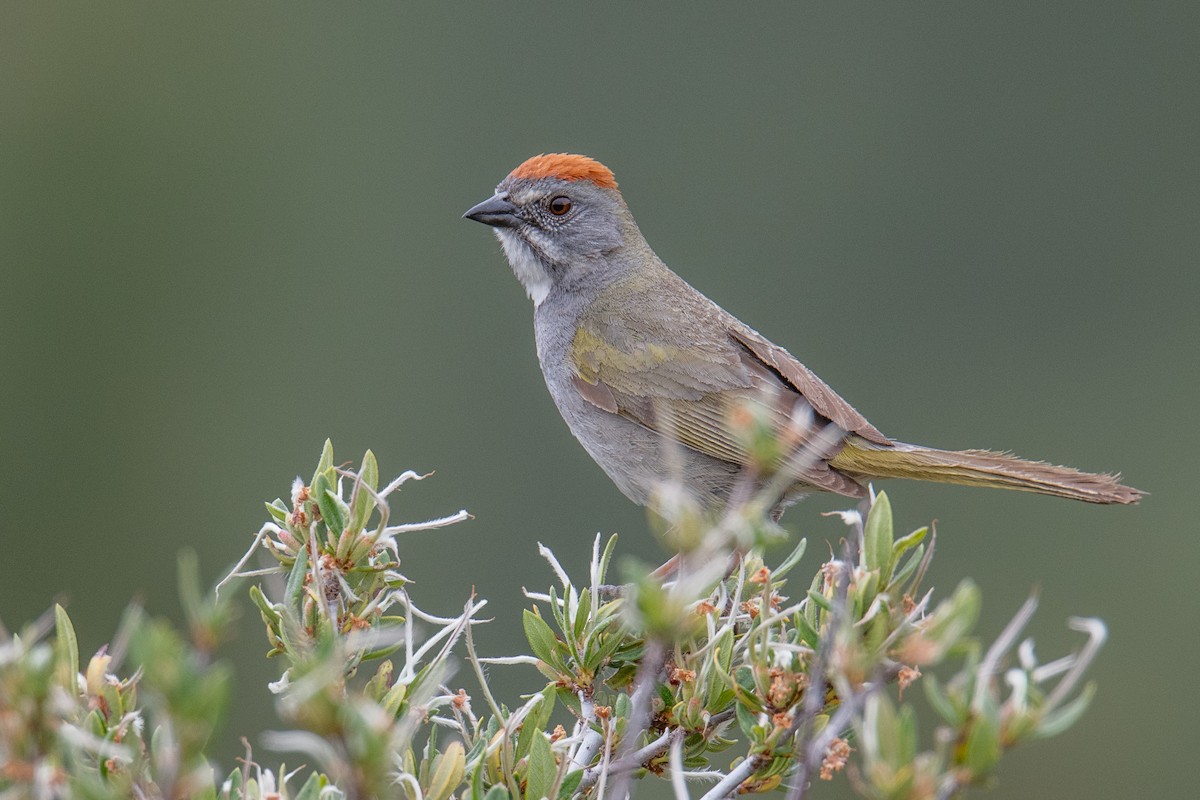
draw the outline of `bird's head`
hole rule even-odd
[[[621,260],[608,258],[633,239],[642,241],[610,169],[590,157],[570,154],[544,154],[530,158],[514,169],[497,187],[494,195],[465,212],[464,217],[492,226],[513,269],[536,305],[540,305],[556,284],[564,287],[602,281],[618,268]]]

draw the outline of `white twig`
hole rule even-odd
[[[522,593],[526,598],[547,604],[551,604],[551,598],[549,594],[529,591],[526,587],[522,587]],[[565,598],[559,597],[553,598],[559,607],[565,607]]]
[[[442,628],[438,633],[431,637],[413,654],[413,658],[418,661],[441,640],[449,637],[440,654],[446,654],[466,628],[470,627],[473,615],[486,605],[487,600],[481,600],[473,605],[469,603],[467,609],[462,616],[453,621],[453,624]],[[410,674],[415,662],[405,663],[404,670]]]
[[[992,677],[999,673],[999,662],[1006,652],[1011,649],[1025,626],[1035,612],[1038,603],[1036,594],[1028,598],[987,651],[976,672],[976,683],[971,706],[977,710],[982,708]]]
[[[462,615],[457,616],[452,618],[435,616],[418,608],[410,603],[407,608],[412,614],[418,618],[431,623],[440,625],[455,624],[462,620]],[[475,607],[473,613],[488,604],[486,600],[481,600]],[[483,622],[481,620],[476,622]]]
[[[597,798],[606,798],[606,789],[607,777],[612,754],[611,739],[606,732],[603,737],[604,743],[604,748],[599,769],[597,792]],[[614,800],[624,800],[620,796]]]
[[[627,726],[621,738],[621,751],[617,763],[626,764],[635,751],[635,744],[648,726],[652,701],[659,674],[666,657],[666,649],[663,643],[656,639],[649,639],[646,643],[644,654],[635,681],[636,687],[631,698]],[[616,773],[613,798],[623,798],[628,788],[630,772]]]
[[[270,567],[240,572],[232,572],[221,582],[223,583],[230,579],[235,578],[255,577],[272,574],[279,574],[285,571],[281,566]]]
[[[1108,631],[1102,620],[1095,618],[1083,618],[1073,617],[1068,619],[1068,626],[1089,636],[1088,640],[1075,658],[1075,662],[1068,672],[1049,694],[1043,707],[1043,713],[1059,705],[1076,686],[1106,640]]]
[[[580,690],[579,695],[581,707],[580,724],[580,730],[583,736],[577,750],[570,756],[572,761],[586,769],[603,741],[603,735],[590,727],[595,723],[595,709],[593,700],[584,692]]]
[[[564,589],[568,589],[571,584],[567,574],[551,550],[539,542],[538,545],[538,552],[550,565],[562,584]]]
[[[377,493],[382,497],[386,497],[398,489],[403,484],[410,480],[415,480],[420,481],[431,476],[433,472],[422,474],[417,473],[411,470],[407,470]]]
[[[536,666],[541,663],[539,659],[531,656],[511,656],[509,657],[481,657],[479,662],[491,665],[529,665]]]
[[[219,597],[220,589],[228,582],[236,577],[241,577],[238,573],[245,565],[262,542],[269,534],[278,533],[282,530],[278,525],[272,522],[267,522],[261,526],[252,543],[245,553],[233,568],[230,573],[217,583],[214,589],[214,594]]]
[[[676,800],[691,800],[689,792],[686,785],[685,774],[683,770],[683,758],[682,749],[684,736],[677,736],[672,740],[669,757],[670,777],[672,787]]]
[[[1021,664],[1024,668],[1031,671],[1031,677],[1035,684],[1040,684],[1052,678],[1069,671],[1078,658],[1073,654],[1055,660],[1047,664],[1038,666],[1035,662],[1033,665]]]
[[[718,770],[693,770],[691,771],[684,771],[682,774],[685,779],[691,781],[717,781],[725,777],[725,773]]]
[[[601,552],[600,549],[600,542],[601,534],[597,533],[593,543],[592,556],[589,566],[590,587],[591,599],[591,608],[594,610],[600,607],[599,587],[601,582],[601,577],[599,573]]]
[[[677,740],[682,741],[685,732],[681,729],[672,729],[648,744],[608,765],[607,770],[609,774],[618,777],[626,776],[637,770],[646,762],[667,752],[673,741]],[[586,790],[596,783],[600,776],[600,768],[596,767],[587,771],[581,780],[577,790],[581,791]]]
[[[483,672],[482,666],[476,652],[471,631],[474,626],[468,625],[465,632],[465,638],[468,660],[471,664],[487,703],[496,720],[503,724],[504,716],[501,712],[500,708],[491,692]],[[467,604],[469,608],[473,598]]]
[[[761,767],[761,757],[756,755],[747,758],[731,771],[714,787],[702,796],[701,800],[723,800],[734,795],[742,783]]]
[[[383,536],[391,536],[404,533],[434,529],[448,526],[471,518],[470,514],[465,509],[459,511],[454,514],[417,523],[409,523],[386,527],[383,532]]]

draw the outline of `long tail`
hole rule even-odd
[[[899,443],[889,446],[880,446],[853,436],[847,440],[843,450],[828,463],[837,470],[860,479],[889,478],[905,478],[945,483],[1020,490],[1102,504],[1136,504],[1144,492],[1121,484],[1119,475],[1086,473],[1072,468],[1021,459],[1007,453],[979,450],[948,451]]]

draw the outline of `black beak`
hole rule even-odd
[[[490,226],[514,228],[520,225],[521,221],[516,214],[516,207],[508,201],[506,194],[498,194],[470,208],[463,216],[467,218]]]

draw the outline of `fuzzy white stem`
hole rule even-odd
[[[758,756],[752,756],[740,763],[735,769],[731,771],[714,787],[702,796],[701,800],[723,800],[734,795],[740,785],[756,771],[761,765]]]
[[[684,737],[678,736],[672,740],[669,759],[671,784],[676,800],[691,800],[686,784],[685,775],[683,769],[683,761],[682,746]]]

